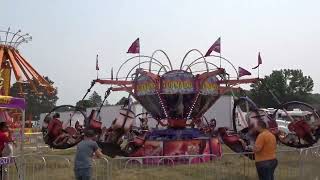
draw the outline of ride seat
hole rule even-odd
[[[278,126],[276,122],[277,121],[271,120],[267,122],[269,131],[274,134],[278,134],[279,130],[278,131]]]
[[[221,127],[217,129],[219,130],[218,131],[221,136],[223,140],[226,144],[234,144],[239,143],[240,138],[238,134],[231,134],[227,132],[227,128]]]
[[[114,130],[123,128],[123,129],[126,133],[131,127],[133,123],[134,117],[135,117],[133,112],[131,110],[127,109],[121,109],[118,116],[116,118],[113,122],[111,126],[112,129]]]
[[[146,138],[142,137],[136,136],[138,137],[134,137],[133,141],[135,145],[138,145],[139,146],[144,144],[145,139]]]
[[[81,131],[83,129],[82,124],[81,126],[78,120],[75,124],[75,128],[77,131]]]
[[[48,129],[48,134],[52,137],[58,137],[62,132],[62,122],[57,119],[53,119],[49,122]]]
[[[300,120],[292,122],[288,125],[288,129],[293,132],[295,132],[298,137],[303,138],[307,135],[309,135],[311,132],[311,128],[309,124],[304,120]]]
[[[90,122],[89,127],[93,129],[98,130],[96,129],[101,130],[102,128],[102,122],[95,119],[91,119]]]
[[[78,131],[74,128],[72,127],[68,127],[65,129],[66,133],[67,133],[71,136],[77,135]]]

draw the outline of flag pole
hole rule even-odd
[[[98,72],[100,70],[97,70],[97,80],[99,75]]]
[[[222,65],[221,64],[221,48],[220,51],[220,59],[219,57],[220,61],[220,69]]]
[[[140,56],[140,49],[139,52],[139,70],[140,68],[140,61],[141,63]]]
[[[258,79],[260,76],[260,66],[262,63],[260,52],[258,54]]]
[[[98,80],[99,74],[98,61],[98,53],[96,56],[96,66],[97,78]]]
[[[219,57],[220,61],[220,69],[222,67],[221,62],[221,55],[222,57],[221,48],[221,36],[219,37],[220,39],[220,59]]]
[[[113,66],[111,69],[111,80],[113,80]]]
[[[141,47],[140,42],[140,38],[137,39],[139,39],[139,70],[140,68],[140,64],[141,62],[140,57],[141,53],[140,52],[141,48],[140,47]]]

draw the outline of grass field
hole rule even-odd
[[[257,179],[254,162],[241,155],[229,154],[230,150],[224,146],[224,156],[220,159],[213,160],[205,163],[195,164],[182,164],[174,165],[170,164],[164,165],[143,165],[135,163],[128,163],[123,159],[108,159],[109,163],[103,160],[95,160],[94,176],[96,180],[105,179],[128,180],[165,180],[169,179],[180,180],[208,179],[227,180],[237,179],[249,180],[253,180]],[[27,165],[25,171],[26,177],[31,180],[38,179],[42,179],[67,180],[74,179],[73,174],[73,164],[74,148],[69,150],[57,151],[48,150],[41,153],[31,153],[34,155],[26,155],[26,162]],[[278,154],[279,165],[276,172],[277,180],[294,180],[301,179],[301,175],[306,180],[320,179],[320,158],[319,154],[307,152],[300,156],[299,152],[295,151],[289,151],[287,152],[282,152]],[[17,179],[15,167],[10,167],[10,179]],[[303,170],[299,169],[303,166]],[[42,156],[46,157],[43,160]]]

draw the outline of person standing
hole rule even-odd
[[[5,157],[11,155],[12,151],[12,149],[8,149],[9,148],[8,145],[9,143],[13,143],[13,141],[10,134],[9,129],[9,128],[6,122],[0,122],[0,157]],[[0,168],[0,180],[7,179],[7,169],[5,165],[1,165]],[[7,149],[7,150],[7,152],[4,150]]]
[[[259,180],[274,180],[274,172],[278,164],[278,162],[276,158],[276,152],[277,144],[275,136],[266,128],[266,124],[264,121],[260,120],[257,123],[257,130],[259,134],[258,135],[253,150],[255,154],[256,167],[259,178]]]
[[[9,129],[9,128],[6,122],[0,122],[0,154],[2,158],[4,154],[3,155],[3,150],[4,150],[7,143],[13,143],[13,141],[10,134]]]
[[[84,138],[77,146],[77,147],[74,164],[74,169],[76,180],[90,180],[92,175],[92,158],[95,156],[99,158],[100,158],[104,157],[100,150],[97,143],[94,140],[95,136],[95,132],[93,130],[87,129],[84,132]]]
[[[55,113],[57,114],[54,114],[52,118],[49,122],[47,127],[48,131],[48,136],[49,134],[50,138],[54,139],[58,137],[62,132],[63,128],[62,127],[63,123],[61,122],[59,118],[60,118],[60,114],[59,113]]]

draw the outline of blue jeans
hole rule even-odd
[[[79,169],[75,169],[75,171],[74,169],[75,175],[76,180],[91,180],[92,174],[92,169],[90,168],[83,168]]]
[[[259,179],[260,180],[274,180],[274,172],[278,164],[278,161],[275,159],[271,160],[268,160],[264,161],[256,162],[256,168],[258,173]]]

